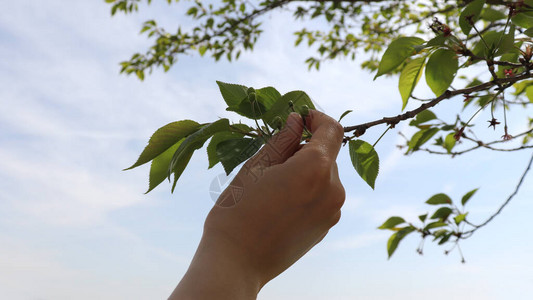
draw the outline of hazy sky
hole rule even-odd
[[[146,196],[148,165],[126,172],[120,171],[134,162],[153,131],[169,122],[186,119],[208,122],[224,116],[236,122],[240,117],[227,111],[214,81],[218,80],[258,87],[273,86],[283,93],[293,90],[305,90],[325,112],[337,118],[346,108],[355,110],[342,121],[346,126],[400,113],[401,105],[396,78],[381,78],[374,82],[370,73],[359,69],[359,61],[341,60],[324,64],[320,72],[308,72],[304,60],[310,52],[307,48],[293,48],[293,34],[286,28],[296,28],[289,13],[265,18],[265,32],[253,53],[245,53],[236,63],[214,62],[209,58],[183,57],[166,75],[158,69],[143,82],[118,74],[118,63],[150,44],[138,33],[144,19],[156,18],[169,25],[180,23],[187,4],[169,6],[158,4],[138,14],[111,18],[108,5],[101,1],[59,1],[1,0],[0,9],[0,299],[162,299],[168,296],[186,270],[200,237],[204,218],[213,204],[209,192],[210,185],[224,170],[219,166],[208,171],[205,150],[197,151],[172,195],[166,182]],[[445,248],[426,242],[424,257],[415,253],[420,238],[411,236],[403,242],[391,260],[387,260],[386,245],[389,233],[375,229],[391,215],[400,215],[413,220],[430,209],[422,203],[434,193],[447,192],[456,200],[469,190],[481,187],[470,203],[470,220],[480,223],[513,191],[531,152],[498,153],[482,150],[452,159],[417,153],[406,157],[394,146],[402,142],[398,130],[410,135],[413,130],[402,124],[387,134],[377,147],[381,160],[381,170],[374,192],[360,179],[351,166],[346,147],[339,154],[339,169],[347,194],[342,220],[323,241],[292,267],[265,287],[258,299],[531,299],[533,295],[531,213],[533,209],[533,177],[527,178],[519,194],[495,221],[461,244],[467,263],[462,265],[457,250],[445,257]],[[462,105],[461,98],[444,102],[435,110],[451,120]],[[503,133],[486,128],[487,114],[477,119],[479,135],[499,138]],[[523,130],[523,111],[511,111],[511,134]],[[385,128],[377,126],[363,137],[373,143]],[[417,92],[422,96],[432,95],[422,86]]]

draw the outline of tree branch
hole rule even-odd
[[[448,90],[438,97],[430,101],[423,104],[418,108],[393,117],[387,117],[377,120],[352,126],[344,127],[344,132],[349,132],[354,131],[354,136],[358,137],[364,134],[368,128],[382,124],[386,124],[393,127],[400,122],[414,117],[419,113],[436,105],[443,100],[448,99],[461,94],[468,94],[489,89],[495,86],[499,86],[503,84],[512,84],[521,80],[532,78],[533,74],[526,72],[517,76],[506,78],[500,78],[471,87],[452,91]]]

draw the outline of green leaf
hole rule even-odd
[[[149,176],[149,187],[145,194],[148,193],[160,184],[168,175],[168,171],[169,165],[175,152],[178,148],[181,143],[183,142],[184,138],[169,148],[164,152],[152,160]]]
[[[471,22],[466,19],[471,17],[471,20],[474,24],[478,20],[482,9],[485,2],[484,0],[475,0],[468,4],[463,10],[460,15],[459,21],[459,25],[462,31],[465,35],[469,34],[472,28]]]
[[[533,80],[528,80],[524,81],[521,81],[514,84],[513,87],[515,88],[515,92],[512,93],[513,95],[518,96],[522,94],[526,89],[528,87],[533,85]]]
[[[533,37],[533,27],[529,28],[525,31],[523,33],[528,36],[531,37]]]
[[[441,245],[447,242],[452,235],[452,233],[448,233],[448,234],[442,236],[441,242],[440,240],[438,244],[439,245]]]
[[[453,130],[455,129],[455,125],[453,124],[446,124],[447,125],[443,125],[441,128],[442,131],[448,131]]]
[[[528,86],[526,89],[526,95],[531,103],[533,103],[533,86]]]
[[[426,45],[428,47],[446,46],[446,43],[447,37],[442,34],[440,34],[435,37],[427,42]]]
[[[160,128],[153,134],[148,143],[136,162],[128,168],[123,170],[128,170],[136,167],[148,162],[164,152],[183,138],[198,130],[202,126],[195,121],[187,120],[178,121],[170,123]]]
[[[251,93],[247,91],[247,96],[239,104],[235,105],[229,106],[226,110],[235,112],[250,119],[260,119],[275,103],[281,96],[279,92],[275,88],[271,87],[267,87],[252,91],[254,95],[250,95]]]
[[[396,216],[392,216],[394,217],[391,217],[382,224],[378,229],[389,229],[393,228],[397,225],[404,223],[405,223],[405,220],[403,218]]]
[[[425,110],[417,114],[415,118],[409,124],[409,125],[414,126],[420,125],[421,124],[432,120],[437,119],[436,115],[431,111],[428,109]]]
[[[478,188],[475,189],[470,191],[463,196],[461,201],[462,205],[465,205],[472,196],[477,192]]]
[[[141,70],[137,70],[135,73],[140,80],[143,81],[145,76],[144,73],[145,72]]]
[[[413,46],[413,49],[418,53],[422,51],[427,48],[431,48],[446,47],[446,41],[447,41],[449,37],[442,34],[440,34],[428,41],[427,43]]]
[[[264,138],[239,138],[237,139],[231,139],[223,141],[218,144],[216,148],[216,152],[219,159],[222,164],[227,175],[229,175],[233,169],[252,156],[259,150],[264,143]]]
[[[217,145],[221,142],[226,140],[240,138],[244,137],[244,135],[240,133],[234,132],[225,131],[225,132],[216,133],[211,139],[207,147],[207,150],[209,165],[208,167],[209,169],[216,165],[220,161],[217,155],[216,148],[217,150]]]
[[[441,229],[439,230],[438,230],[433,233],[434,239],[434,241],[443,236],[444,234],[445,236],[448,232],[448,230],[446,229]]]
[[[452,209],[448,207],[440,207],[440,208],[435,211],[435,212],[431,217],[431,219],[435,219],[446,220],[451,213],[452,213]]]
[[[523,28],[529,28],[533,27],[533,16],[530,16],[524,13],[519,13],[517,14],[511,18],[511,22],[516,25]]]
[[[500,45],[496,44],[498,46],[498,50],[496,54],[497,56],[502,55],[508,53],[514,53],[518,55],[519,51],[517,47],[515,47],[515,34],[516,26],[513,24],[509,26],[509,30],[502,38],[500,42],[499,40],[499,44]]]
[[[379,172],[379,158],[377,153],[373,147],[368,143],[362,140],[351,140],[349,143],[349,151],[351,160],[354,167],[363,180],[373,189],[375,185],[375,181]]]
[[[244,100],[248,97],[247,91],[247,87],[241,85],[225,83],[224,82],[216,81],[216,82],[219,87],[221,93],[228,107],[236,107]]]
[[[517,53],[518,49],[514,45],[514,26],[511,26],[509,33],[502,36],[503,32],[489,31],[483,34],[483,38],[484,42],[481,40],[478,42],[472,51],[474,55],[482,57],[486,57],[492,50],[494,53],[494,57],[500,56],[506,53]]]
[[[196,15],[198,11],[198,8],[194,6],[192,7],[191,7],[187,10],[186,15]]]
[[[432,205],[449,204],[453,203],[452,202],[451,198],[448,195],[441,193],[434,195],[425,202],[426,203]]]
[[[425,231],[431,229],[447,226],[447,223],[442,222],[438,221],[436,222],[432,222],[425,226],[423,230]]]
[[[272,126],[274,120],[278,115],[282,120],[284,125],[287,118],[291,111],[289,105],[289,101],[292,101],[295,111],[299,113],[302,112],[301,107],[307,105],[311,109],[315,109],[315,107],[309,96],[305,92],[301,91],[291,91],[281,96],[263,116],[262,119],[268,124]]]
[[[172,157],[171,161],[167,168],[167,177],[170,181],[169,171],[172,170],[174,177],[174,181],[171,190],[172,194],[174,190],[177,182],[177,181],[185,169],[189,162],[192,157],[194,150],[186,149],[183,151],[181,151],[178,159],[175,159],[176,155],[181,147],[183,146],[183,142],[178,148]]]
[[[400,75],[399,82],[399,90],[403,101],[402,110],[405,108],[412,93],[421,76],[425,61],[425,57],[421,57],[413,60],[406,65],[403,69]]]
[[[440,96],[448,89],[456,75],[458,68],[458,61],[457,54],[453,51],[445,49],[437,49],[430,57],[426,66],[425,73],[426,81],[428,85],[435,94],[436,96]]]
[[[393,254],[397,248],[402,239],[415,230],[416,229],[410,226],[404,228],[393,234],[391,236],[388,241],[387,246],[388,256],[389,260],[390,258]]]
[[[119,7],[116,3],[115,5],[113,5],[111,10],[111,14],[113,17],[116,13]]]
[[[444,141],[444,148],[448,151],[446,152],[451,153],[451,151],[455,145],[456,144],[456,140],[454,137],[454,133],[451,133],[447,135]]]
[[[347,115],[352,112],[354,111],[352,110],[348,110],[346,111],[342,114],[338,120],[339,123],[346,115]]]
[[[427,218],[427,214],[422,214],[424,215],[419,215],[418,218],[419,218],[421,222],[425,222],[426,218]]]
[[[184,170],[194,151],[202,147],[204,143],[216,133],[230,130],[228,119],[221,119],[211,123],[203,126],[203,127],[187,137],[185,139],[173,155],[167,174],[170,178],[170,174],[174,174],[174,180],[172,188],[172,192],[174,191],[177,181]]]
[[[259,119],[266,113],[267,109],[262,103],[255,98],[253,102],[248,98],[247,98],[237,105],[233,106],[229,106],[226,110],[235,112],[250,119]]]
[[[464,213],[466,214],[460,214],[455,217],[454,216],[454,220],[456,224],[457,225],[458,225],[465,220],[466,217],[468,213]]]
[[[498,10],[493,9],[489,7],[485,7],[487,8],[484,8],[481,14],[481,19],[491,22],[493,22],[507,18],[507,14],[505,12]]]
[[[436,127],[431,128],[423,129],[414,134],[409,142],[409,144],[408,149],[406,153],[417,151],[420,147],[432,138],[440,129]]]
[[[203,45],[199,47],[198,50],[200,55],[203,56],[204,56],[207,50],[207,47],[204,45]]]
[[[395,69],[409,57],[415,53],[414,46],[424,43],[423,39],[415,37],[401,37],[391,42],[389,46],[385,52],[379,64],[377,73],[374,80],[378,77]]]
[[[268,110],[272,108],[272,107],[281,96],[281,95],[275,88],[271,87],[266,87],[259,89],[255,90],[256,96],[258,101],[263,104],[266,109]]]

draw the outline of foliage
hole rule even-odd
[[[315,107],[308,95],[301,91],[293,91],[282,95],[275,89],[271,87],[256,89],[240,85],[217,82],[223,98],[228,106],[226,110],[233,111],[256,122],[257,127],[253,128],[242,123],[230,124],[228,119],[223,118],[210,123],[202,124],[189,120],[178,121],[165,125],[154,133],[136,163],[125,170],[137,167],[151,161],[149,192],[158,185],[166,178],[173,179],[172,191],[195,151],[203,147],[206,141],[211,139],[207,149],[209,169],[219,163],[223,165],[225,171],[228,175],[239,165],[255,154],[263,144],[282,128],[290,112],[295,112],[305,115]],[[302,141],[308,140],[310,133],[302,135]]]
[[[224,57],[230,61],[238,58],[243,50],[252,50],[261,33],[261,17],[282,9],[291,11],[295,19],[305,25],[316,20],[328,25],[325,30],[310,30],[305,27],[295,32],[295,45],[306,44],[317,49],[317,56],[306,58],[309,68],[319,69],[321,62],[343,56],[354,59],[358,50],[368,53],[368,59],[362,63],[362,68],[375,72],[375,81],[381,76],[399,75],[398,88],[403,112],[411,100],[421,102],[419,107],[395,116],[346,127],[344,143],[349,145],[350,158],[356,171],[374,189],[379,169],[379,158],[374,146],[358,138],[370,128],[384,123],[387,127],[383,134],[400,122],[410,119],[409,125],[417,130],[400,148],[406,149],[406,155],[421,151],[433,154],[455,156],[482,148],[498,151],[516,151],[533,148],[533,118],[526,119],[527,130],[512,134],[506,119],[511,107],[526,109],[533,103],[532,59],[533,55],[533,0],[509,2],[500,0],[428,1],[309,1],[267,0],[259,2],[240,0],[227,0],[218,2],[196,1],[189,4],[185,14],[197,24],[190,30],[179,29],[173,34],[157,25],[155,20],[145,21],[141,31],[154,40],[154,45],[143,54],[138,53],[122,63],[121,73],[135,74],[141,79],[154,67],[162,67],[167,72],[180,55],[197,52],[202,56],[207,54],[218,60]],[[227,174],[252,155],[274,134],[281,129],[291,110],[303,114],[314,105],[303,91],[290,92],[282,95],[272,87],[256,89],[240,85],[217,82],[228,109],[255,122],[255,128],[242,124],[231,124],[226,118],[206,124],[185,120],[169,124],[156,131],[139,159],[131,168],[152,160],[149,192],[165,178],[174,175],[173,189],[194,151],[201,148],[207,140],[211,139],[207,149],[210,168],[220,161]],[[498,214],[514,194],[480,227],[468,222],[464,206],[476,190],[465,194],[461,202],[461,210],[446,194],[436,194],[425,203],[438,207],[433,213],[419,216],[422,225],[416,226],[400,217],[391,217],[380,228],[394,231],[387,245],[389,257],[393,254],[402,239],[416,231],[424,239],[431,236],[437,244],[458,243]],[[473,118],[485,109],[490,111],[489,127],[500,128],[499,113],[503,116],[503,136],[487,143],[475,136]],[[475,113],[468,115],[459,111],[454,120],[443,120],[429,109],[446,100],[463,97],[464,107],[474,107]],[[112,6],[112,14],[119,12],[130,13],[138,9],[141,0],[106,0]],[[422,78],[436,97],[429,99],[421,99],[412,94]],[[518,138],[522,141],[520,146],[510,146],[504,142]],[[307,131],[301,141],[310,137]],[[515,191],[519,188],[528,167]]]

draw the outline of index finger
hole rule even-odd
[[[318,148],[334,161],[338,155],[344,135],[344,129],[338,122],[329,116],[321,112],[314,110],[309,110],[309,114],[306,118],[306,126],[312,134],[311,141],[302,147],[302,151],[308,148]]]

